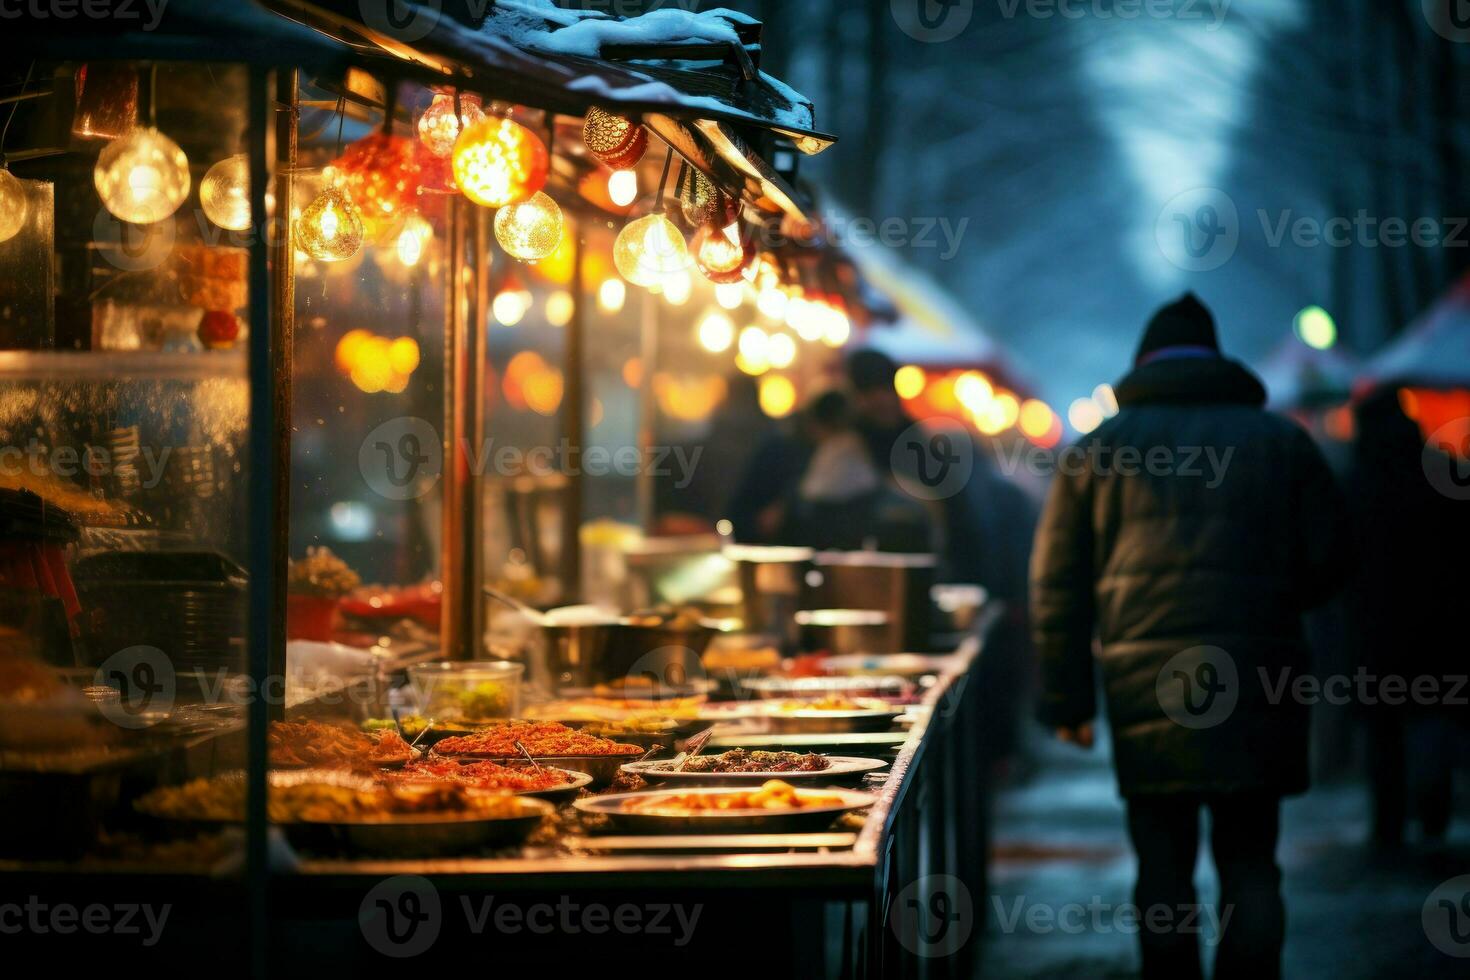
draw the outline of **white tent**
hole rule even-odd
[[[1376,383],[1404,383],[1431,388],[1470,388],[1470,274],[1466,274],[1451,291],[1424,314],[1399,338],[1388,345],[1371,358],[1365,370],[1366,377]]]

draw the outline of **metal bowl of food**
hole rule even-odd
[[[836,655],[882,651],[886,649],[890,641],[888,626],[890,620],[887,613],[875,610],[843,609],[801,611],[795,615],[795,622],[801,628],[803,649],[813,652],[822,651]]]
[[[775,752],[736,750],[696,757],[707,764],[697,769],[689,768],[679,769],[675,760],[647,761],[623,764],[622,771],[651,783],[672,783],[694,785],[731,785],[761,783],[774,779],[792,782],[827,785],[858,781],[867,773],[888,766],[888,762],[868,758]]]
[[[631,831],[665,833],[793,833],[821,831],[843,814],[873,805],[874,795],[845,789],[798,789],[779,781],[769,781],[759,787],[679,787],[582,799],[573,805],[581,811],[608,817],[614,825]]]
[[[388,858],[422,858],[458,855],[489,847],[504,846],[524,841],[555,808],[544,800],[518,796],[504,796],[481,811],[451,814],[394,815],[378,819],[355,820],[301,821],[285,825],[286,838],[301,847],[341,849],[364,855]]]
[[[770,702],[765,713],[772,731],[779,733],[817,733],[882,732],[890,729],[903,710],[884,702],[871,699],[852,699],[840,697],[830,697],[809,701],[792,701]]]
[[[742,682],[743,689],[767,699],[794,699],[832,697],[902,698],[912,693],[913,683],[897,676],[835,676],[791,678],[773,677],[747,680]]]

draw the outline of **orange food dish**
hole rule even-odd
[[[313,768],[362,770],[405,763],[413,758],[414,751],[397,732],[392,730],[370,735],[353,728],[312,721],[298,722],[272,722],[269,734],[269,761],[274,766],[296,768]]]
[[[811,791],[799,791],[782,780],[769,780],[756,790],[734,790],[718,793],[676,793],[628,800],[623,806],[624,811],[635,813],[652,813],[676,815],[717,811],[772,810],[794,810],[843,806],[843,797]]]
[[[478,756],[496,758],[513,758],[521,755],[515,743],[519,741],[533,756],[542,757],[641,755],[644,750],[638,746],[614,742],[609,739],[588,735],[557,723],[549,722],[512,722],[488,728],[468,735],[444,739],[435,746],[436,754],[446,756]]]

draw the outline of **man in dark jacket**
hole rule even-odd
[[[1032,567],[1034,630],[1041,670],[1040,720],[1068,741],[1090,747],[1095,706],[1093,638],[1097,637],[1117,774],[1139,867],[1136,889],[1144,977],[1183,980],[1201,977],[1193,882],[1202,807],[1211,813],[1211,846],[1221,885],[1219,916],[1230,915],[1216,950],[1216,978],[1279,978],[1285,918],[1275,857],[1281,797],[1305,791],[1308,783],[1308,708],[1291,697],[1291,686],[1308,668],[1301,613],[1331,596],[1345,572],[1345,510],[1328,468],[1305,430],[1264,410],[1266,390],[1245,367],[1221,356],[1212,316],[1192,294],[1158,312],[1145,332],[1133,371],[1116,388],[1120,413],[1062,455],[1037,538]]]

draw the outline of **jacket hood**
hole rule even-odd
[[[1267,392],[1261,381],[1241,363],[1222,357],[1190,357],[1155,361],[1140,366],[1127,375],[1118,385],[1115,392],[1120,408],[1143,404],[1239,404],[1261,408],[1266,404]]]

